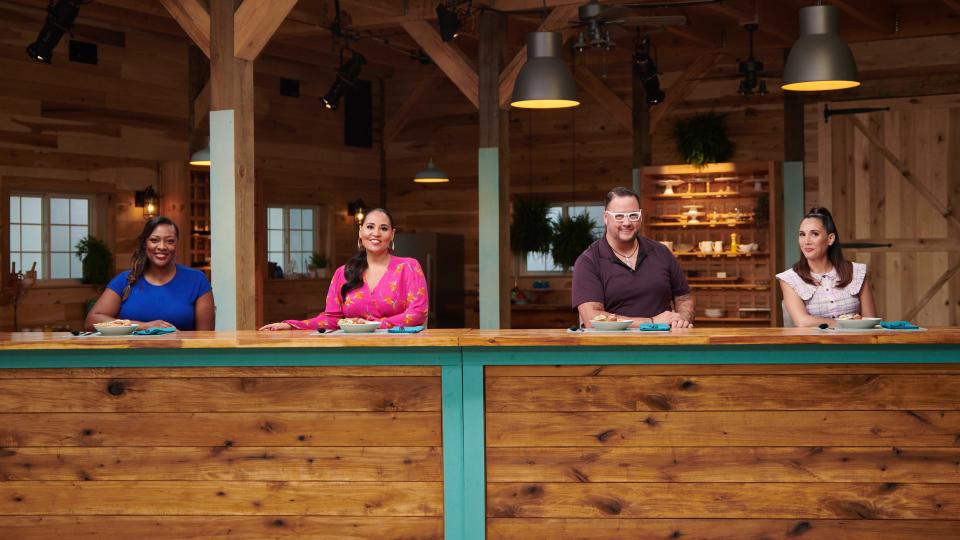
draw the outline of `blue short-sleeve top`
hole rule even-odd
[[[163,320],[173,324],[178,330],[195,330],[195,302],[202,296],[213,289],[205,275],[200,271],[177,264],[175,276],[167,283],[159,286],[150,284],[141,276],[132,286],[128,298],[121,303],[119,318],[142,321]],[[107,286],[122,297],[130,271],[126,270],[114,277]]]

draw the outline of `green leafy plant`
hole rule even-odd
[[[593,231],[597,224],[586,214],[582,214],[572,217],[564,217],[558,220],[554,228],[554,235],[552,240],[551,251],[552,257],[555,263],[563,267],[572,267],[580,254],[596,240]]]
[[[309,258],[308,265],[313,267],[316,269],[324,269],[328,267],[329,263],[328,259],[325,255],[318,252],[313,252]]]
[[[733,155],[735,146],[726,135],[725,122],[725,116],[712,112],[696,115],[677,121],[674,131],[678,153],[682,162],[701,168],[710,163],[727,162]]]
[[[93,236],[87,236],[79,241],[75,246],[77,258],[82,262],[83,283],[92,284],[101,287],[106,286],[112,277],[113,271],[113,256],[105,242]]]
[[[538,253],[548,253],[551,248],[551,242],[554,232],[554,224],[549,215],[550,209],[549,203],[542,199],[519,199],[514,202],[510,230],[511,249],[515,254]]]

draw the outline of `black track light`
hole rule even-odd
[[[647,38],[643,38],[639,44],[633,56],[634,69],[645,90],[646,98],[646,102],[651,105],[655,105],[661,103],[665,98],[665,93],[660,87],[657,65],[649,53],[648,43]]]
[[[763,95],[767,93],[767,88],[764,80],[759,79],[759,74],[764,70],[763,63],[754,57],[753,36],[758,27],[757,23],[748,23],[744,27],[748,34],[748,59],[738,62],[738,71],[743,77],[739,84],[738,93],[747,96],[754,94]]]
[[[436,10],[441,38],[446,42],[450,41],[456,38],[461,27],[461,21],[458,12],[449,8],[444,4],[438,4]]]
[[[338,108],[340,100],[348,87],[352,85],[357,79],[363,66],[366,62],[364,57],[360,53],[353,52],[349,60],[339,68],[335,79],[328,92],[321,100],[323,104],[327,109],[334,110]]]
[[[55,2],[51,2],[48,7],[48,15],[36,41],[30,44],[25,51],[33,59],[39,62],[51,63],[54,50],[64,34],[70,31],[76,19],[79,12],[80,5],[87,2],[79,0],[60,0]]]

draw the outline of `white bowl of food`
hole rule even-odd
[[[591,325],[594,329],[604,331],[621,331],[627,329],[632,324],[633,320],[618,320],[616,316],[609,316],[601,314],[594,317],[591,321]]]
[[[704,313],[706,317],[711,318],[718,318],[723,317],[724,313],[724,309],[714,308],[707,308]]]
[[[856,319],[849,316],[841,316],[837,321],[837,327],[843,329],[873,329],[882,319],[877,317]]]
[[[130,334],[138,328],[138,324],[135,324],[128,320],[115,320],[106,322],[94,324],[94,328],[102,335],[123,335]]]
[[[375,321],[370,321],[360,318],[345,318],[338,321],[338,325],[343,332],[350,333],[373,333],[376,329],[380,327],[380,323]]]

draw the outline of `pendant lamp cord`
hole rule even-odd
[[[571,175],[571,190],[572,200],[575,205],[577,201],[576,188],[576,111],[576,107],[571,107],[571,135],[572,133],[571,142],[571,160],[572,164]]]
[[[528,175],[529,193],[533,194],[533,124],[532,109],[528,109]]]

